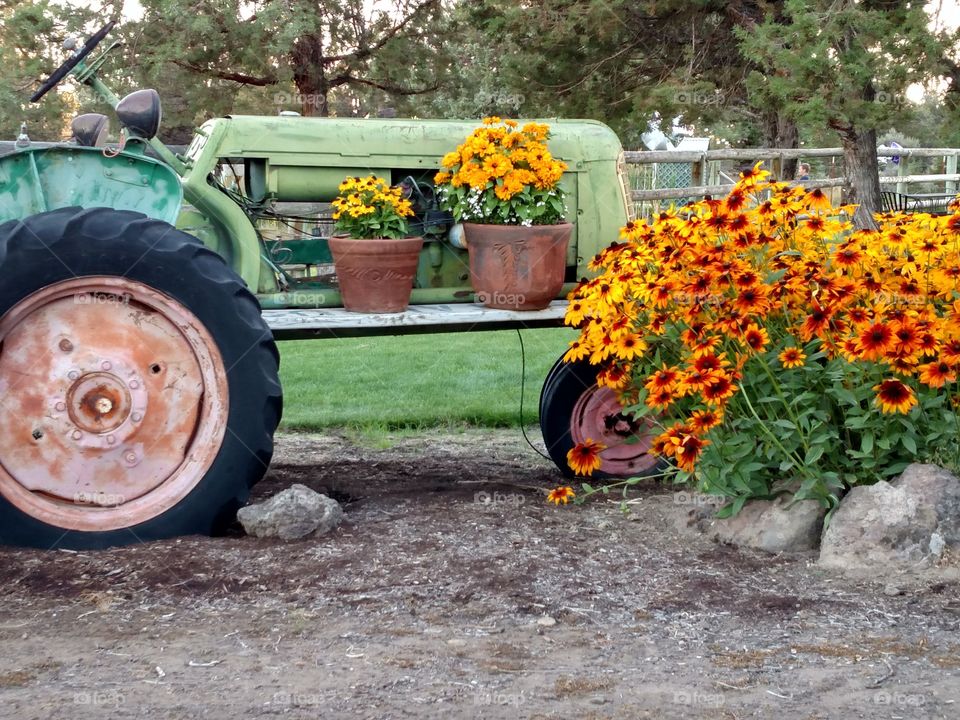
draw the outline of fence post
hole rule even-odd
[[[898,177],[904,177],[908,174],[907,169],[908,157],[904,155],[901,155],[898,167],[897,174]],[[906,188],[906,184],[899,181],[896,185],[896,194],[904,194]]]
[[[945,174],[953,174],[957,173],[958,161],[957,153],[946,156]],[[945,181],[945,192],[950,193],[957,193],[957,181]]]

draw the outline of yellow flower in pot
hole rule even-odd
[[[549,125],[531,122],[521,126],[516,121],[490,117],[474,130],[458,148],[444,156],[441,162],[443,168],[434,178],[441,204],[463,225],[470,261],[471,280],[478,300],[488,307],[516,310],[543,309],[557,296],[563,285],[567,244],[571,235],[572,225],[564,221],[566,210],[564,193],[559,184],[567,165],[552,156],[548,148]]]
[[[348,310],[359,312],[402,312],[408,305],[423,242],[422,237],[406,237],[409,231],[407,218],[413,215],[411,204],[399,187],[392,187],[384,180],[375,176],[346,178],[339,186],[339,195],[332,201],[334,226],[337,233],[329,242],[337,273],[344,307]]]

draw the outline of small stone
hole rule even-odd
[[[899,596],[905,593],[904,592],[903,589],[895,584],[891,583],[885,586],[884,590],[884,594],[888,596]]]
[[[467,644],[466,640],[455,638],[447,641],[447,644],[452,647],[465,647]]]
[[[285,540],[294,540],[309,536],[318,537],[331,531],[340,525],[344,517],[342,509],[336,501],[301,484],[295,484],[262,503],[250,505],[240,509],[238,513],[238,518],[247,534],[259,537],[275,537]]]
[[[930,553],[934,556],[938,558],[942,555],[946,546],[946,542],[941,534],[937,532],[933,532],[930,537],[929,546]]]
[[[557,624],[557,620],[550,616],[543,616],[537,620],[537,624],[542,627],[552,627]]]

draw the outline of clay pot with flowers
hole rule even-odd
[[[545,308],[561,291],[564,280],[567,247],[573,226],[564,221],[566,210],[564,194],[559,184],[567,165],[552,156],[547,146],[549,125],[531,122],[520,127],[516,121],[490,117],[471,133],[461,145],[442,159],[443,170],[434,177],[441,203],[463,226],[469,256],[471,280],[478,301],[491,308],[515,310],[535,310]]]
[[[404,198],[400,188],[391,186],[380,177],[349,177],[340,184],[338,197],[333,200],[333,217],[337,234],[329,240],[344,306],[349,311],[369,313],[392,313],[404,311],[408,306],[423,242],[422,237],[408,237],[408,217],[414,215],[410,201]]]

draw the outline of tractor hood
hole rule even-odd
[[[230,158],[244,161],[248,172],[248,190],[253,200],[261,200],[268,197],[278,200],[301,201],[328,200],[336,196],[337,186],[345,176],[375,174],[397,183],[405,174],[432,173],[439,169],[442,156],[458,147],[477,125],[478,121],[450,120],[230,116],[209,121],[201,127],[186,154],[204,174],[212,168],[216,159]],[[569,173],[589,172],[590,166],[617,162],[623,148],[613,130],[600,122],[588,120],[545,120],[551,127],[550,152],[569,163]]]

